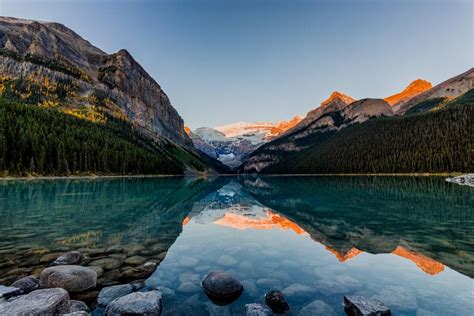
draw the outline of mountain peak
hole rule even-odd
[[[402,102],[406,101],[419,94],[432,88],[432,84],[426,80],[420,79],[416,79],[409,84],[402,92],[395,94],[384,99],[387,102],[392,106],[396,105]]]
[[[333,92],[332,92],[329,98],[322,102],[321,103],[321,107],[325,107],[326,106],[330,103],[337,99],[341,101],[347,105],[355,101],[355,99],[341,92],[335,91]]]

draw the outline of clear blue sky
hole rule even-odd
[[[415,78],[422,78],[436,84],[474,66],[473,29],[473,0],[379,0],[343,1],[253,0],[227,1],[223,0],[93,1],[48,1],[0,0],[0,15],[59,22],[71,28],[101,49],[111,54],[125,47],[157,81],[164,89],[187,124],[194,128],[201,126],[214,126],[240,121],[274,121],[288,119],[297,114],[303,115],[316,106],[334,90],[345,92],[355,98],[372,97],[384,97],[399,91]]]

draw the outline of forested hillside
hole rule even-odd
[[[211,162],[164,139],[160,142],[152,141],[143,137],[127,123],[107,116],[105,122],[95,123],[66,114],[53,109],[46,109],[16,101],[10,101],[0,98],[0,172],[4,175],[56,175],[93,174],[183,174],[186,170],[201,171],[207,171]]]
[[[335,173],[416,173],[472,172],[474,157],[474,90],[471,90],[462,96],[450,102],[440,102],[433,106],[429,106],[431,111],[402,116],[376,118],[363,123],[351,125],[338,131],[320,131],[295,141],[295,146],[303,148],[298,151],[271,151],[264,147],[260,148],[254,154],[277,157],[278,163],[269,166],[259,172],[264,173],[314,174]],[[272,145],[277,148],[279,141],[275,141]]]

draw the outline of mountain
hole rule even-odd
[[[341,110],[347,106],[355,101],[353,98],[343,93],[336,91],[334,91],[329,98],[321,102],[320,106],[311,111],[307,113],[306,117],[293,127],[289,129],[281,135],[286,135],[305,128],[315,123],[315,121],[324,116],[324,114]]]
[[[254,123],[240,122],[214,128],[204,127],[198,128],[189,134],[194,145],[197,149],[209,156],[218,160],[232,168],[239,166],[243,158],[263,144],[277,137],[300,122],[302,118],[300,116],[296,116],[288,121],[280,121],[276,123],[266,122],[258,122]]]
[[[96,47],[62,24],[27,20],[5,17],[0,17],[0,92],[2,100],[39,107],[43,110],[57,111],[46,115],[52,120],[59,116],[58,110],[76,118],[109,127],[114,137],[121,132],[116,126],[124,126],[124,134],[132,133],[135,144],[153,156],[157,155],[166,160],[174,160],[180,168],[169,168],[175,172],[201,172],[211,168],[208,164],[214,165],[219,163],[213,162],[195,150],[190,139],[184,129],[183,121],[160,86],[125,49],[109,55]],[[10,161],[6,167],[23,173],[24,163],[15,168],[11,168],[18,162]],[[87,146],[87,139],[75,139],[78,146]],[[31,153],[32,162],[39,158],[39,153]],[[51,148],[51,154],[57,154],[58,148]],[[142,172],[141,168],[134,168],[133,173]],[[94,171],[107,171],[97,167]],[[5,111],[17,111],[12,107]],[[26,127],[33,123],[25,121]],[[18,114],[27,114],[21,110]],[[13,141],[8,145],[15,146]],[[50,170],[53,174],[56,167]],[[156,148],[149,152],[149,148]],[[38,117],[42,115],[35,112]],[[156,172],[160,173],[159,167]]]
[[[429,82],[421,79],[417,79],[409,84],[402,92],[395,94],[384,99],[387,102],[392,106],[399,106],[404,103],[405,103],[415,96],[432,88],[432,84]]]
[[[404,102],[402,102],[394,106],[394,110],[399,114],[412,113],[425,111],[434,108],[439,105],[452,99],[462,95],[474,88],[474,68],[472,68],[467,71],[459,75],[445,81],[424,92],[419,94]],[[418,110],[413,107],[418,106]]]
[[[307,127],[284,136],[262,146],[248,156],[239,169],[241,173],[313,174],[368,173],[419,173],[468,172],[472,171],[474,142],[472,130],[474,113],[474,88],[466,93],[446,103],[441,107],[431,111],[394,117],[388,103],[379,99],[366,99],[354,102],[341,110],[325,114]]]

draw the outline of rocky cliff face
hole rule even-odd
[[[56,23],[32,21],[5,17],[0,17],[0,74],[3,91],[7,83],[15,83],[7,92],[12,93],[28,102],[50,107],[55,107],[68,113],[90,119],[105,113],[126,121],[133,125],[143,134],[157,141],[163,137],[185,146],[193,146],[184,129],[183,121],[171,104],[166,94],[156,82],[133,58],[125,49],[110,55],[97,48],[63,25]],[[35,90],[29,90],[33,85]]]

